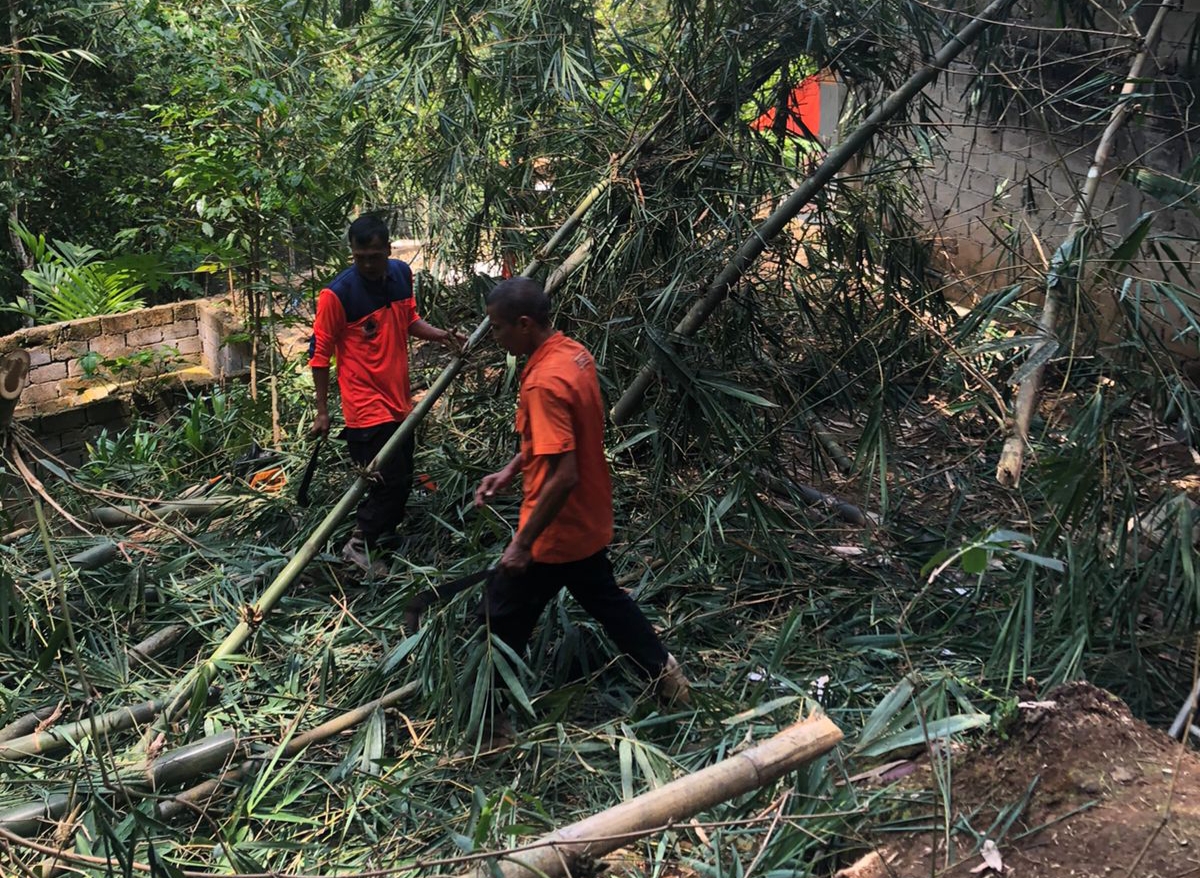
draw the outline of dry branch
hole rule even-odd
[[[1040,339],[1030,350],[1028,359],[1039,364],[1028,373],[1018,388],[1011,433],[1005,440],[995,476],[1002,485],[1015,487],[1019,484],[1030,427],[1044,372],[1047,348],[1054,343],[1059,306],[1077,293],[1083,258],[1077,264],[1061,266],[1060,272],[1048,275],[1045,299],[1037,330]],[[1168,11],[1177,5],[1173,2],[1163,2],[1142,42],[1140,51],[1133,61],[1117,102],[1099,142],[1079,196],[1079,200],[1064,243],[1057,252],[1061,254],[1070,243],[1079,241],[1090,217],[1093,204],[1114,147],[1117,133],[1125,124],[1133,110],[1132,96],[1140,81],[1143,69],[1157,46]]]
[[[838,726],[822,715],[792,725],[767,741],[723,761],[561,829],[539,840],[531,849],[499,856],[495,869],[485,865],[471,874],[471,878],[490,878],[498,873],[507,878],[554,878],[571,874],[572,866],[582,858],[597,857],[628,844],[630,840],[662,830],[722,802],[767,785],[830,750],[844,737]]]
[[[708,318],[727,297],[731,286],[741,278],[766,247],[787,225],[834,177],[846,164],[865,148],[878,131],[941,72],[992,23],[1006,15],[1014,0],[994,0],[984,10],[945,44],[930,62],[897,89],[837,147],[830,151],[817,170],[789,195],[787,199],[765,220],[741,246],[728,264],[708,287],[703,298],[696,302],[674,329],[674,335],[685,338],[694,335]],[[641,371],[612,409],[611,418],[616,425],[624,424],[641,405],[645,395],[656,374],[655,366],[649,363]]]

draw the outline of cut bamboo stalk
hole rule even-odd
[[[161,699],[146,702],[130,707],[123,707],[101,715],[65,724],[42,732],[32,733],[0,743],[0,762],[18,760],[35,755],[42,755],[66,748],[86,737],[97,735],[101,736],[149,722],[162,708],[165,702]]]
[[[242,748],[242,740],[235,730],[227,730],[165,753],[142,767],[122,771],[117,779],[122,797],[139,800],[165,787],[174,786],[220,769]],[[0,810],[0,828],[21,837],[30,837],[44,831],[54,822],[61,819],[80,795],[112,794],[118,790],[99,787],[90,789],[83,785],[76,796],[58,795]],[[326,740],[361,723],[377,710],[391,705],[420,690],[420,681],[413,681],[374,700],[336,717],[292,739],[280,749],[279,758],[290,758],[314,743]],[[196,808],[220,788],[239,781],[273,756],[270,752],[244,761],[235,768],[223,771],[216,777],[157,804],[156,813],[162,820]]]
[[[139,798],[197,775],[216,770],[228,762],[241,745],[236,731],[228,730],[184,746],[156,758],[147,765],[122,771],[114,781],[123,797]],[[67,814],[69,808],[83,796],[114,793],[118,790],[97,786],[92,787],[85,782],[79,785],[75,795],[55,795],[0,811],[0,828],[23,837],[30,837],[44,831]]]
[[[127,662],[131,668],[147,663],[158,653],[172,645],[180,639],[189,630],[189,626],[181,624],[167,626],[149,636],[139,643],[127,650]]]
[[[697,301],[673,330],[676,337],[691,337],[726,298],[732,285],[741,278],[766,247],[835,175],[866,146],[878,131],[941,72],[992,23],[1005,16],[1015,0],[994,0],[978,16],[974,18],[943,46],[930,62],[897,89],[837,147],[830,151],[822,163],[741,245],[731,261],[708,287],[703,298]],[[647,391],[656,376],[656,367],[652,362],[643,368],[612,409],[611,416],[614,425],[624,424],[640,407]]]
[[[365,721],[375,710],[388,707],[419,691],[421,681],[414,681],[294,737],[279,749],[278,758],[289,759],[313,744],[327,740]],[[156,805],[156,817],[167,820],[204,808],[207,802],[223,788],[231,787],[248,777],[257,767],[274,758],[274,754],[268,753],[250,759],[218,775],[166,799],[160,800]]]
[[[88,515],[92,520],[105,527],[114,527],[143,524],[175,517],[198,518],[210,515],[226,515],[242,511],[248,506],[262,501],[256,498],[250,498],[226,496],[185,499],[156,503],[148,508],[105,506],[93,508]]]
[[[36,729],[39,724],[54,714],[59,708],[55,706],[47,706],[22,716],[0,729],[0,743],[30,734]]]
[[[117,544],[112,541],[103,541],[68,558],[66,564],[77,570],[91,570],[96,569],[106,564],[116,556],[118,549]],[[34,581],[49,581],[53,579],[54,568],[47,568],[34,576]]]
[[[1059,305],[1077,295],[1083,264],[1082,257],[1075,266],[1061,274],[1048,276],[1043,307],[1036,332],[1041,339],[1030,348],[1028,359],[1040,363],[1026,375],[1019,386],[1014,411],[1011,434],[1006,438],[997,467],[996,478],[1000,484],[1012,487],[1019,485],[1032,417],[1036,406],[1045,367],[1045,351],[1055,342]],[[1123,127],[1133,110],[1131,98],[1141,79],[1143,69],[1157,47],[1168,11],[1178,4],[1169,0],[1160,6],[1133,61],[1117,102],[1099,142],[1085,180],[1065,241],[1079,240],[1089,219],[1101,179],[1107,167],[1115,142],[1117,132]]]
[[[793,725],[763,743],[698,772],[683,777],[605,811],[555,831],[522,850],[496,856],[495,867],[490,862],[470,873],[470,878],[492,878],[498,872],[506,878],[557,878],[569,875],[579,859],[601,856],[628,844],[631,840],[661,831],[719,803],[765,786],[831,750],[843,739],[842,731],[827,717],[817,716]]]
[[[4,432],[11,426],[13,414],[21,394],[26,386],[30,367],[30,357],[25,349],[10,351],[0,359],[0,432]]]

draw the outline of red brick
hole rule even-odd
[[[125,334],[125,340],[127,348],[135,351],[153,345],[162,343],[164,336],[162,327],[155,326],[131,331]]]
[[[123,334],[137,328],[139,324],[137,311],[113,315],[108,315],[100,318],[102,333],[113,335]]]
[[[68,372],[66,364],[61,362],[53,362],[30,370],[29,377],[29,384],[38,385],[52,382],[56,383],[67,378]]]

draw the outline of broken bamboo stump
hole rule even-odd
[[[842,731],[827,717],[817,716],[795,724],[762,743],[721,762],[563,828],[518,851],[497,854],[494,869],[490,862],[471,872],[469,878],[559,878],[570,874],[573,866],[581,859],[600,856],[622,847],[635,838],[659,832],[710,807],[769,784],[832,749],[843,739]]]
[[[0,357],[0,433],[7,431],[12,422],[13,415],[21,394],[26,386],[30,367],[30,357],[26,350],[14,350]]]

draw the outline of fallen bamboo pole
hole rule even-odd
[[[687,775],[621,804],[556,831],[519,851],[497,854],[494,865],[488,861],[470,874],[470,878],[548,878],[570,875],[578,860],[600,856],[626,845],[632,840],[686,820],[707,808],[767,785],[831,750],[843,739],[842,731],[827,717],[817,716],[795,724],[762,743],[694,774]]]
[[[47,706],[22,716],[0,729],[0,743],[30,734],[44,721],[55,714],[59,706]]]
[[[96,569],[106,564],[116,556],[119,547],[115,542],[106,540],[67,558],[67,565],[77,570],[91,570]],[[51,581],[54,576],[54,568],[46,568],[33,577],[34,581]]]
[[[931,61],[896,90],[838,146],[829,152],[821,164],[744,242],[727,265],[673,330],[675,337],[691,337],[727,297],[731,286],[741,278],[766,247],[786,226],[826,185],[846,163],[861,151],[881,128],[942,71],[993,22],[1005,16],[1015,0],[995,0],[965,26],[938,51]],[[640,406],[657,373],[655,363],[649,363],[642,369],[612,409],[611,418],[615,425],[624,424]]]
[[[188,632],[189,626],[182,624],[174,624],[161,629],[127,650],[127,662],[131,668],[147,663],[158,653],[174,644]]]
[[[375,710],[388,707],[420,690],[420,681],[413,681],[401,687],[296,736],[278,749],[277,759],[289,759],[315,743],[327,740],[365,721]],[[159,819],[168,820],[201,808],[221,789],[230,787],[242,781],[262,764],[276,758],[275,754],[268,753],[250,759],[212,778],[157,803],[155,813]]]
[[[228,515],[243,511],[249,506],[263,501],[257,498],[226,496],[183,499],[156,503],[145,509],[137,507],[104,506],[93,508],[89,513],[90,518],[96,523],[106,527],[115,527],[160,522],[174,517],[197,518],[206,516]]]
[[[0,743],[0,762],[16,760],[35,755],[42,755],[66,748],[86,737],[112,733],[150,722],[164,706],[164,700],[152,700],[130,707],[124,707],[93,717],[89,717],[40,732],[34,732]]]
[[[238,735],[231,729],[168,752],[139,768],[126,769],[113,779],[115,789],[99,786],[89,787],[87,783],[80,784],[75,794],[60,794],[0,810],[0,828],[21,837],[30,837],[44,831],[62,818],[80,797],[118,792],[132,798],[140,798],[189,777],[215,770],[229,761],[241,745]]]
[[[122,771],[116,779],[121,794],[130,798],[142,798],[164,788],[188,781],[221,768],[242,748],[242,739],[235,730],[227,730],[163,754],[142,767]],[[361,723],[376,710],[390,706],[420,690],[420,681],[413,681],[294,737],[278,749],[278,758],[290,758],[313,744],[326,740]],[[18,836],[29,837],[37,834],[65,815],[78,796],[62,794],[0,810],[0,828]],[[222,787],[236,783],[276,755],[269,752],[251,758],[211,779],[158,803],[155,812],[163,820],[187,810],[193,810]],[[90,789],[80,787],[83,795],[110,794],[118,790],[101,787]]]
[[[1058,270],[1047,274],[1045,298],[1037,329],[1040,340],[1030,348],[1027,360],[1037,364],[1020,383],[1014,410],[1011,434],[1006,438],[997,467],[996,478],[1000,484],[1014,488],[1019,485],[1032,417],[1035,409],[1050,345],[1057,344],[1055,335],[1059,305],[1077,295],[1084,262],[1084,255],[1079,253],[1077,262],[1072,258],[1057,266]],[[1112,153],[1117,133],[1125,124],[1133,110],[1132,98],[1141,81],[1143,67],[1152,55],[1159,41],[1167,13],[1177,3],[1165,2],[1160,6],[1133,61],[1117,102],[1099,142],[1079,197],[1079,201],[1064,243],[1057,249],[1052,266],[1060,261],[1056,258],[1072,243],[1078,244],[1087,224],[1100,183]]]

